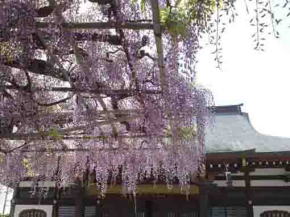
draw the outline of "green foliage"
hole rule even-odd
[[[178,137],[185,140],[189,140],[194,139],[192,138],[196,136],[196,128],[193,124],[193,126],[190,126],[178,128]]]
[[[28,158],[25,158],[22,160],[22,164],[26,171],[26,175],[30,177],[36,176],[35,175],[35,174],[32,168],[32,166],[30,160]]]
[[[189,25],[194,22],[200,24],[206,25],[206,21],[210,15],[211,16],[217,5],[222,5],[222,0],[206,0],[202,1],[196,0],[176,0],[174,5],[171,5],[160,9],[160,19],[161,23],[170,34],[175,38],[182,37],[180,38],[186,37],[188,30]],[[140,4],[141,10],[145,12],[148,0],[132,0],[132,4]]]
[[[57,140],[62,138],[62,136],[58,131],[57,129],[53,128],[49,130],[48,135],[48,136],[52,137],[52,138]]]
[[[143,11],[144,12],[146,8],[146,1],[148,0],[132,0],[133,5],[134,4],[137,4],[138,2],[139,1],[140,1],[141,11]]]
[[[144,11],[145,11],[146,5],[146,0],[141,0],[141,10]]]
[[[173,37],[177,37],[179,36],[183,37],[186,36],[187,30],[187,26],[189,22],[189,21],[186,16],[185,10],[178,10],[178,8],[173,8],[167,7],[165,8],[160,10],[160,19],[161,23]]]
[[[176,0],[174,5],[170,5],[164,8],[160,8],[160,19],[161,23],[166,30],[175,38],[181,37],[182,38],[186,37],[188,30],[188,28],[193,22],[199,24],[206,25],[207,19],[211,16],[217,5],[221,5],[223,0],[207,0],[203,1],[195,0]],[[132,0],[132,3],[136,4],[139,3],[142,11],[145,11],[146,7],[148,3],[148,0]]]
[[[15,59],[16,55],[20,52],[21,52],[21,49],[20,48],[15,46],[8,42],[0,42],[0,55],[1,57],[6,59],[7,62],[13,62]]]
[[[197,134],[196,130],[196,126],[195,125],[191,125],[193,126],[179,127],[176,129],[176,135],[178,138],[179,139],[186,140],[190,140],[194,138]],[[166,130],[165,135],[171,137],[173,135],[172,130],[169,126]]]

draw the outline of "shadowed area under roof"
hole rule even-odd
[[[213,107],[214,115],[214,121],[213,126],[208,128],[206,132],[206,136],[205,140],[206,144],[206,149],[207,153],[216,152],[224,152],[239,151],[251,149],[256,149],[256,152],[265,152],[288,151],[290,148],[290,138],[279,137],[264,135],[256,131],[252,125],[250,121],[247,113],[241,112],[241,108],[242,104],[238,105],[222,106]]]

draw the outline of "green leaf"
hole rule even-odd
[[[187,33],[187,28],[189,20],[187,18],[185,10],[182,10],[182,8],[171,8],[167,7],[160,10],[160,19],[161,23],[173,37],[180,37],[178,36],[184,37]]]
[[[35,176],[35,174],[32,168],[32,165],[29,159],[28,158],[24,158],[22,159],[22,163],[23,167],[27,170],[26,171],[27,176],[31,177]]]
[[[179,138],[186,140],[190,140],[194,138],[196,135],[196,128],[193,124],[192,126],[189,126],[178,128],[178,134]]]
[[[146,7],[146,0],[141,0],[141,11],[144,12]]]
[[[57,140],[62,138],[62,136],[58,131],[57,129],[53,128],[49,130],[48,135],[49,136]]]
[[[137,4],[138,2],[139,1],[140,1],[141,9],[142,12],[144,12],[146,8],[146,1],[148,0],[131,0],[132,2],[132,4]]]

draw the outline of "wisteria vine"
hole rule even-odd
[[[136,193],[136,185],[140,183],[156,183],[179,184],[184,188],[194,181],[200,172],[204,159],[204,131],[208,122],[209,113],[208,108],[213,102],[210,92],[195,83],[196,56],[200,46],[199,41],[202,35],[209,31],[213,23],[220,23],[219,17],[222,12],[228,13],[234,3],[230,1],[159,0],[157,5],[153,5],[153,1],[107,0],[72,1],[68,0],[55,1],[51,0],[9,0],[0,3],[0,122],[0,182],[4,184],[15,184],[28,177],[34,180],[54,180],[60,188],[79,180],[86,180],[96,184],[102,193],[106,192],[109,183],[122,184],[125,192]],[[211,17],[218,10],[216,21]],[[219,28],[216,43],[219,45]],[[220,50],[216,47],[217,59]]]

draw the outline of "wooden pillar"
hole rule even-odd
[[[145,217],[153,217],[153,204],[152,200],[149,200],[145,201]]]
[[[53,206],[52,217],[58,217],[59,215],[59,200],[61,196],[61,192],[62,190],[58,185],[58,183],[55,184],[54,192],[53,201],[52,200]]]
[[[52,216],[54,217],[58,217],[58,211],[59,205],[56,201],[56,204],[53,204],[53,211]]]
[[[245,179],[245,191],[247,202],[246,206],[247,208],[247,215],[248,217],[252,217],[254,216],[253,213],[253,204],[251,188],[251,182],[249,173],[249,169],[247,169],[249,168],[245,169],[244,173]]]
[[[83,188],[81,183],[82,182],[78,180],[77,179],[76,184],[74,191],[74,198],[75,210],[74,217],[84,217],[84,202],[83,204],[84,197],[84,193]]]
[[[96,216],[94,217],[102,217],[102,208],[101,199],[99,198],[97,199],[96,210]]]
[[[199,217],[208,217],[208,208],[209,210],[208,201],[208,186],[205,182],[204,184],[200,185],[199,202]]]
[[[10,217],[14,217],[15,211],[15,197],[13,197],[11,201],[11,206],[9,215]]]
[[[52,213],[52,217],[58,217],[59,216],[58,211],[59,209],[58,198],[54,197],[53,201],[52,199],[53,206]]]

